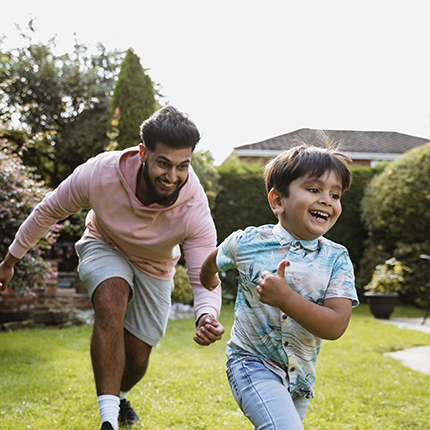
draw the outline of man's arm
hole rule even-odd
[[[4,260],[0,264],[0,293],[4,293],[6,290],[8,285],[14,274],[14,265],[20,260],[8,252]]]
[[[194,338],[195,342],[201,345],[207,345],[221,339],[221,337],[224,332],[224,328],[212,314],[202,314],[196,323],[197,327],[196,334]],[[217,249],[215,249],[207,256],[202,264],[200,274],[200,283],[206,288],[211,291],[215,289],[219,284],[219,280],[216,274],[219,270],[216,266],[216,259]]]
[[[323,306],[310,302],[290,288],[285,278],[285,266],[287,262],[284,260],[279,264],[276,276],[266,271],[262,273],[261,277],[258,281],[257,293],[260,301],[266,304],[277,307],[311,333],[323,339],[335,340],[341,337],[347,328],[351,315],[352,303],[350,299],[346,298],[332,298],[325,300]]]

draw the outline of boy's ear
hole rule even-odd
[[[284,212],[284,208],[282,202],[282,195],[278,192],[273,189],[269,192],[268,197],[269,203],[271,208],[274,213],[274,214],[279,215],[279,214]]]

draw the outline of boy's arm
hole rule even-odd
[[[200,282],[206,289],[211,290],[215,289],[219,284],[219,279],[217,273],[220,271],[216,263],[216,258],[218,251],[218,247],[208,254],[208,255],[205,259],[201,267],[200,274]]]
[[[279,264],[276,276],[266,271],[262,273],[261,277],[258,281],[257,293],[261,302],[280,308],[284,313],[293,319],[311,333],[323,339],[335,340],[342,336],[348,326],[351,314],[352,304],[351,300],[346,298],[331,298],[325,300],[323,306],[318,305],[309,301],[291,289],[288,284],[285,278],[285,266],[287,262],[284,260]]]

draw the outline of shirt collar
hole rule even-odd
[[[309,251],[315,251],[320,247],[320,243],[319,238],[312,240],[298,240],[293,237],[289,232],[282,227],[280,223],[279,223],[274,226],[273,231],[274,236],[279,243],[283,246],[294,244],[303,248]]]

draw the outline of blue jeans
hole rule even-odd
[[[303,430],[302,420],[304,419],[310,399],[291,394],[280,376],[265,366],[260,358],[253,356],[244,356],[228,361],[227,366],[227,375],[234,398],[246,417],[250,420],[257,430]]]

